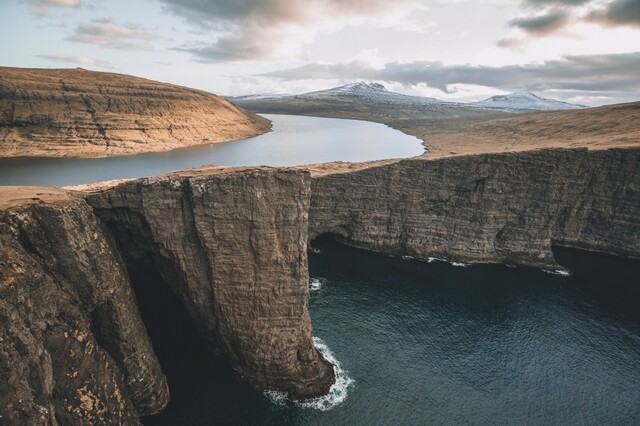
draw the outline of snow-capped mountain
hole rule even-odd
[[[312,92],[295,96],[300,99],[304,98],[316,100],[348,100],[361,102],[364,101],[371,103],[398,104],[406,106],[409,105],[428,105],[448,103],[434,98],[405,95],[387,90],[384,85],[377,83],[366,83],[361,81],[326,90]]]
[[[407,95],[390,91],[378,83],[367,83],[361,81],[329,89],[296,95],[252,95],[227,99],[240,106],[256,112],[268,113],[294,114],[364,118],[400,118],[404,119],[427,118],[479,117],[504,113],[518,113],[586,108],[585,107],[556,100],[541,98],[529,92],[523,91],[500,96],[495,96],[480,102],[465,103],[444,101],[435,98]]]
[[[505,111],[514,112],[548,111],[557,110],[565,110],[586,108],[586,106],[568,103],[552,99],[543,98],[539,97],[532,93],[527,91],[518,91],[511,94],[494,96],[482,101],[472,103],[469,105],[485,108],[497,109]]]

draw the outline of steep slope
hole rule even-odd
[[[559,101],[554,99],[542,98],[528,91],[519,91],[504,95],[500,95],[491,97],[482,101],[476,102],[470,104],[478,107],[502,110],[515,113],[539,111],[569,110],[574,109],[588,108],[585,106]]]
[[[640,258],[640,148],[596,150],[580,149],[550,149],[526,152],[485,154],[432,159],[422,157],[350,171],[338,165],[332,172],[330,165],[313,174],[312,195],[309,217],[309,238],[330,232],[344,243],[382,253],[413,256],[424,260],[434,257],[472,263],[504,263],[558,270],[551,248],[555,244],[607,253]]]
[[[0,157],[38,156],[45,157],[93,157],[134,154],[144,152],[164,151],[193,145],[241,139],[264,133],[270,129],[269,121],[237,107],[220,97],[201,91],[125,75],[89,71],[81,69],[27,69],[0,67]]]
[[[1,187],[0,195],[0,423],[22,425],[48,424],[138,424],[138,417],[159,412],[166,406],[169,398],[167,384],[140,317],[131,286],[121,260],[108,234],[87,203],[81,198],[59,189]]]
[[[220,348],[238,374],[261,388],[285,391],[297,397],[306,398],[326,394],[334,380],[333,369],[313,345],[311,323],[308,308],[307,228],[310,181],[308,172],[265,168],[243,169],[209,168],[132,181],[89,196],[88,200],[98,215],[112,230],[127,263],[133,267],[147,263],[165,279],[204,337],[212,344]]]

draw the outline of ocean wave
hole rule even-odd
[[[291,399],[286,393],[274,391],[265,391],[265,394],[274,404],[283,406],[290,404],[303,408],[323,411],[327,411],[332,409],[346,400],[348,394],[348,390],[355,382],[342,367],[341,364],[323,340],[317,337],[313,337],[314,346],[319,350],[323,357],[333,365],[334,373],[336,378],[335,382],[331,387],[328,394],[320,397],[302,401]]]
[[[321,290],[324,284],[326,284],[327,280],[326,278],[311,278],[309,284],[309,290],[312,291],[317,291]]]
[[[435,261],[444,262],[451,264],[452,266],[461,267],[466,267],[471,266],[468,264],[460,262],[452,261],[445,259],[433,257],[428,257],[428,263],[431,263]]]
[[[566,268],[562,268],[557,270],[552,270],[542,269],[542,271],[547,273],[552,274],[564,276],[571,276],[572,274],[570,270]]]

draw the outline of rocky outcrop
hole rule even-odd
[[[432,160],[422,158],[406,160],[351,172],[325,170],[313,178],[309,226],[310,239],[328,232],[345,243],[383,253],[408,255],[423,259],[434,257],[473,263],[506,263],[554,269],[558,267],[550,247],[555,244],[633,257],[640,257],[640,149],[613,149],[598,151],[583,149],[553,149],[530,152],[463,156]]]
[[[110,238],[85,201],[59,190],[31,188],[18,191],[4,187],[0,192],[3,202],[0,218],[0,424],[139,424],[138,416],[156,413],[163,409],[168,400],[167,384],[139,316],[134,296],[121,261]],[[21,195],[8,205],[12,191]]]
[[[125,75],[90,71],[79,69],[27,69],[0,67],[0,157],[96,157],[134,154],[144,152],[164,151],[193,145],[243,139],[270,131],[271,125],[268,120],[237,107],[224,99],[206,92]]]
[[[307,306],[308,294],[307,238],[310,179],[308,172],[268,169],[227,169],[219,168],[134,181],[89,196],[88,200],[98,215],[112,230],[129,265],[147,262],[166,280],[197,326],[210,343],[220,348],[239,375],[261,388],[284,391],[300,399],[326,394],[334,381],[333,369],[313,345],[311,323]]]

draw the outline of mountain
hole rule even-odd
[[[550,99],[542,98],[524,90],[506,95],[495,96],[482,101],[469,103],[449,102],[429,97],[407,95],[390,91],[378,83],[367,83],[361,81],[329,89],[296,95],[253,95],[227,98],[232,102],[254,112],[309,115],[363,119],[423,119],[492,116],[499,114],[578,109],[587,107]]]
[[[433,98],[405,95],[387,90],[384,85],[377,83],[357,82],[326,90],[307,93],[302,95],[298,95],[298,98],[317,99],[335,99],[354,102],[357,101],[366,101],[372,103],[379,103],[401,105],[422,105],[445,104],[450,103]]]
[[[382,84],[376,83],[357,82],[330,89],[312,92],[298,95],[256,96],[257,95],[226,98],[237,105],[256,112],[265,113],[297,114],[362,119],[378,119],[385,118],[402,119],[482,116],[496,113],[496,110],[489,110],[459,103],[448,102],[429,97],[413,96],[398,93],[387,90]]]
[[[476,102],[470,104],[478,107],[496,109],[515,113],[524,112],[541,111],[564,110],[587,108],[586,106],[568,103],[552,99],[542,98],[528,91],[519,91],[504,95],[500,95],[491,97],[482,101]]]

